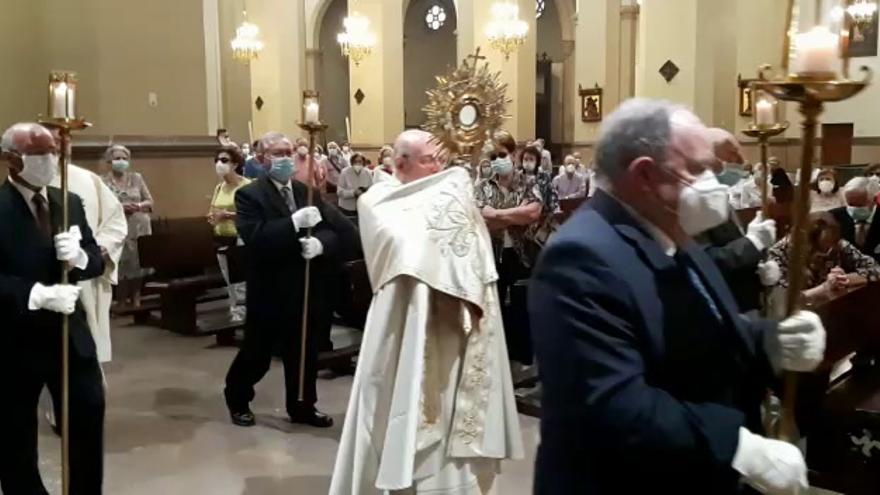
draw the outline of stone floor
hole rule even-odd
[[[351,377],[319,380],[320,409],[334,417],[336,426],[328,431],[290,425],[284,419],[281,368],[278,362],[257,389],[257,399],[253,405],[259,424],[256,428],[244,429],[230,425],[221,393],[224,376],[236,350],[214,347],[212,338],[193,338],[176,335],[153,328],[128,325],[126,319],[114,322],[114,360],[107,368],[108,390],[106,424],[105,493],[116,495],[181,495],[200,494],[223,495],[307,495],[327,493],[351,384]],[[525,460],[506,463],[498,487],[501,495],[531,494],[533,463],[538,434],[537,420],[522,416],[522,426],[527,455]],[[43,424],[40,438],[41,466],[47,486],[53,494],[60,494],[59,442]]]

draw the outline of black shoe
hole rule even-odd
[[[293,423],[306,424],[318,428],[328,428],[332,427],[334,423],[332,418],[314,409],[296,413],[291,415],[289,420]]]
[[[248,409],[243,410],[238,412],[230,410],[230,416],[233,424],[243,427],[250,427],[255,426],[256,423],[254,414]]]

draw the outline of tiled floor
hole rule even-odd
[[[323,379],[319,381],[320,409],[334,417],[336,424],[331,430],[320,430],[289,425],[284,419],[282,377],[279,362],[259,386],[257,399],[253,405],[260,426],[243,430],[229,423],[221,392],[224,375],[234,355],[235,349],[213,347],[213,339],[181,337],[153,328],[130,326],[123,320],[114,323],[114,362],[107,368],[108,400],[106,423],[105,493],[115,495],[307,495],[327,493],[352,378]],[[533,418],[522,417],[522,425],[527,454],[526,460],[506,463],[497,488],[502,495],[530,494],[538,426]],[[48,489],[59,494],[59,441],[44,426],[40,436],[41,466]]]

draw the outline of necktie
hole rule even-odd
[[[695,288],[705,301],[713,314],[719,322],[723,321],[721,314],[714,300],[706,287],[700,278],[699,274],[693,269],[691,264],[686,255],[680,251],[675,256],[676,261],[685,268],[691,285]]]
[[[866,241],[867,233],[867,222],[861,221],[856,224],[855,242],[858,248],[864,247]]]
[[[296,205],[292,194],[291,187],[285,186],[281,188],[282,196],[287,206],[291,213],[296,212]]]
[[[35,208],[35,215],[39,229],[43,233],[46,238],[51,238],[51,223],[49,213],[48,204],[45,198],[41,194],[37,193],[31,198]]]

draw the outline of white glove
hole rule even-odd
[[[813,312],[805,311],[800,311],[794,315],[780,322],[778,326],[777,332],[767,332],[764,339],[765,349],[773,364],[776,369],[799,372],[807,372],[815,370],[823,360],[826,342],[826,332],[819,316]]]
[[[57,234],[54,238],[56,257],[59,261],[64,261],[75,268],[84,269],[88,264],[88,255],[81,247],[81,234],[78,226],[72,226],[67,233],[63,233]]]
[[[81,291],[80,287],[73,285],[59,285],[45,286],[37,282],[32,288],[30,293],[28,306],[30,310],[34,311],[39,310],[46,310],[67,315],[71,315],[74,311]]]
[[[797,447],[785,442],[769,439],[753,434],[746,429],[741,427],[739,431],[739,441],[732,465],[733,469],[740,473],[749,485],[762,493],[773,495],[804,495],[809,488],[807,477],[807,469],[803,455]]]
[[[777,230],[775,220],[770,219],[764,220],[761,212],[758,212],[753,221],[748,225],[746,237],[752,242],[759,251],[769,248],[776,242]]]
[[[307,260],[310,260],[319,256],[322,255],[324,250],[322,242],[318,239],[313,237],[307,237],[300,240],[302,251],[302,257]]]
[[[777,262],[772,260],[759,263],[757,273],[758,274],[762,284],[766,287],[772,287],[776,285],[781,278],[781,270]]]
[[[293,213],[291,217],[295,228],[298,231],[304,228],[312,228],[319,224],[322,220],[320,212],[316,207],[312,206],[300,209]]]

